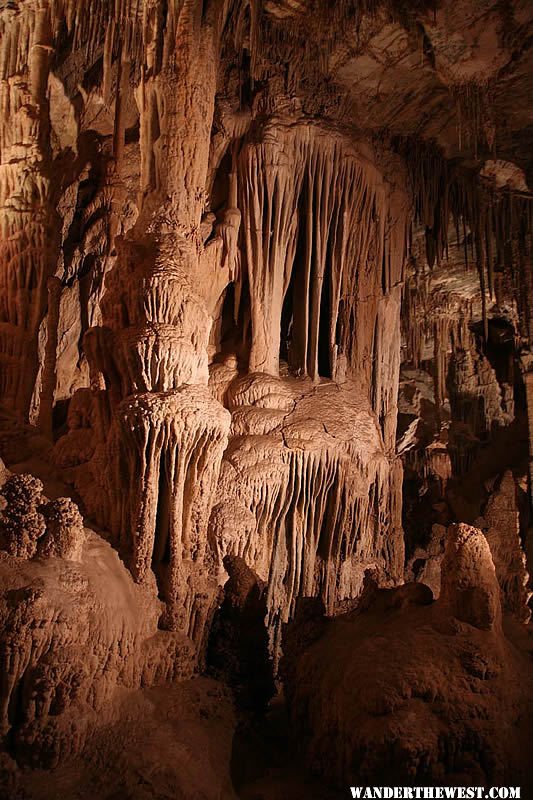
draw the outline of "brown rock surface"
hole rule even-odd
[[[18,762],[35,766],[52,767],[81,751],[87,738],[95,728],[115,721],[120,711],[114,698],[138,688],[189,677],[192,671],[192,643],[180,634],[157,631],[160,604],[149,589],[137,586],[111,547],[91,531],[86,531],[81,560],[54,558],[27,560],[0,552],[2,643],[2,735],[9,738]],[[55,524],[51,531],[53,536],[59,531]],[[79,536],[77,527],[71,532]]]
[[[104,722],[87,743],[82,754],[74,757],[63,769],[51,771],[38,769],[21,773],[6,756],[2,764],[0,792],[4,775],[10,798],[28,800],[46,800],[56,796],[76,797],[80,800],[114,796],[148,800],[167,797],[200,797],[204,800],[235,800],[229,769],[234,722],[232,704],[227,689],[211,679],[200,678],[175,684],[123,693],[116,700],[116,721]]]
[[[526,568],[526,558],[520,536],[520,523],[517,499],[517,488],[512,473],[506,471],[496,491],[491,495],[484,513],[483,527],[490,548],[502,594],[502,606],[507,612],[515,614],[521,621],[528,622],[531,614],[528,604],[531,594],[528,590],[529,575]]]
[[[45,532],[46,524],[40,508],[43,498],[42,494],[43,486],[41,481],[29,474],[13,475],[6,480],[2,487],[2,494],[4,501],[4,506],[0,518],[0,549],[19,558],[30,559],[36,554],[39,540]]]
[[[83,520],[75,503],[68,498],[59,498],[46,504],[42,510],[46,525],[46,531],[38,543],[37,552],[39,556],[43,558],[56,557],[79,562],[81,559],[85,534],[83,524]]]
[[[179,707],[178,679],[186,679],[212,658],[237,695],[264,709],[283,653],[282,631],[304,605],[332,618],[359,606],[360,614],[337,624],[380,627],[397,663],[384,664],[383,648],[373,651],[383,682],[414,668],[410,653],[394,638],[405,630],[416,654],[422,645],[405,620],[426,618],[433,662],[420,668],[421,704],[436,690],[438,662],[449,677],[453,702],[463,703],[465,627],[472,629],[476,663],[486,657],[496,703],[523,668],[501,633],[501,609],[528,623],[532,491],[519,481],[533,473],[533,418],[532,7],[528,0],[338,0],[119,0],[0,0],[0,643],[4,746],[22,763],[63,767],[66,758],[80,759],[98,730],[127,742],[128,696],[142,719],[143,691],[165,684]],[[158,687],[143,733],[120,759],[125,777],[114,778],[103,743],[79,773],[108,798],[188,795],[171,759],[189,766],[192,797],[225,796],[227,745],[203,777],[196,755],[162,744],[161,770],[151,783],[151,755],[136,789],[133,763],[154,732],[165,707]],[[413,738],[450,728],[450,743],[463,749],[462,728],[446,711],[436,722],[425,704]],[[435,769],[454,767],[451,754],[436,754],[435,737],[426,752]],[[194,726],[203,702],[184,702]],[[515,688],[501,719],[514,719]],[[69,786],[83,799],[90,791],[74,780]],[[317,688],[338,666],[315,676]],[[441,533],[453,523],[445,550]],[[389,754],[377,747],[375,765]],[[172,740],[175,722],[162,726]],[[224,711],[224,736],[232,728]]]
[[[522,744],[531,738],[531,691],[528,643],[520,630],[511,623],[507,636],[500,627],[499,588],[484,533],[463,524],[449,529],[443,566],[442,598],[428,605],[424,596],[407,603],[395,596],[406,589],[378,590],[360,610],[322,624],[311,637],[299,635],[298,619],[287,631],[287,691],[292,727],[310,767],[342,786],[357,776],[361,784],[448,784],[468,782],[495,784],[515,780],[528,787],[529,758]],[[382,594],[391,591],[390,599]]]

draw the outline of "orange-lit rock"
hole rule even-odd
[[[531,490],[523,476],[533,473],[533,323],[531,117],[531,9],[526,1],[374,0],[365,3],[298,0],[11,0],[0,4],[0,572],[3,729],[0,790],[47,800],[12,761],[60,770],[50,792],[86,798],[180,796],[189,773],[191,797],[299,796],[292,782],[246,785],[257,758],[238,749],[264,733],[282,695],[265,708],[272,691],[280,688],[284,629],[305,606],[333,618],[355,609],[381,619],[368,605],[376,591],[393,657],[380,646],[366,663],[393,683],[411,657],[395,640],[394,613],[438,616],[446,630],[433,625],[434,669],[448,669],[453,692],[464,673],[443,645],[449,626],[471,625],[477,650],[499,646],[507,660],[500,610],[526,624],[530,616]],[[203,776],[196,752],[218,729],[210,690],[220,699],[222,742]],[[229,756],[234,725],[224,681],[241,697],[232,763],[243,772],[230,786]],[[198,733],[206,706],[206,736],[175,728],[180,707]],[[219,682],[199,681],[198,696],[179,681],[212,670]],[[76,762],[79,781],[60,786],[68,759]],[[350,734],[344,729],[335,746],[346,754]],[[486,693],[499,703],[505,678]],[[434,595],[439,612],[417,606]],[[169,721],[162,698],[167,689],[173,703]],[[318,697],[327,671],[315,677]],[[319,735],[317,759],[328,751]],[[518,662],[509,654],[509,681]],[[315,633],[325,621],[306,620]]]

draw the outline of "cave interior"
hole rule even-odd
[[[269,800],[347,797],[349,786],[519,786],[533,797],[530,750],[533,743],[532,625],[533,505],[533,6],[530,0],[0,0],[0,797],[10,800]]]

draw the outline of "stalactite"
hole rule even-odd
[[[50,5],[18,15],[9,11],[0,15],[0,100],[4,118],[0,127],[0,207],[2,212],[0,299],[0,389],[3,399],[22,411],[30,401],[35,370],[36,338],[46,306],[47,280],[57,267],[59,222],[54,215],[50,189],[46,95],[48,67],[55,42],[69,35],[71,49],[82,52],[86,65],[102,57],[102,99],[108,108],[115,93],[112,153],[102,187],[82,214],[82,223],[103,218],[109,228],[99,239],[102,286],[83,341],[90,368],[95,425],[70,432],[55,448],[57,459],[73,468],[73,480],[90,509],[131,554],[130,569],[139,581],[147,580],[156,526],[169,526],[171,553],[168,575],[159,575],[167,610],[163,625],[182,630],[199,644],[216,585],[209,573],[211,556],[204,550],[207,518],[229,424],[227,412],[208,393],[207,350],[211,321],[200,284],[201,257],[205,248],[198,231],[206,204],[205,191],[216,86],[219,38],[225,24],[229,4],[168,3],[157,7],[131,0],[91,0],[83,5],[68,0],[51,0]],[[136,225],[123,225],[125,195],[121,179],[125,157],[127,116],[133,85],[139,113],[141,174],[139,192],[142,202]],[[222,267],[233,282],[240,279],[238,240],[240,217],[234,176],[230,204],[217,232],[221,240]],[[173,503],[165,510],[162,496],[159,521],[146,517],[151,503],[157,511],[160,465],[164,463]],[[76,277],[79,253],[64,265],[68,279]],[[122,468],[132,472],[127,496],[121,490]],[[48,415],[50,387],[47,376],[41,411]]]
[[[515,349],[521,348],[529,410],[533,409],[533,362],[524,349],[533,337],[530,199],[467,165],[501,144],[489,111],[490,88],[474,82],[455,88],[462,166],[422,140],[433,134],[454,153],[454,109],[450,105],[448,58],[458,56],[460,73],[469,74],[492,40],[504,60],[503,36],[486,14],[492,29],[474,47],[457,30],[454,4],[381,0],[7,0],[0,11],[0,397],[12,410],[0,415],[0,436],[14,462],[26,460],[26,442],[37,467],[68,484],[83,502],[86,525],[97,524],[110,544],[84,527],[70,500],[56,501],[46,514],[46,534],[39,524],[15,556],[1,553],[0,568],[8,590],[0,620],[0,661],[4,657],[0,767],[21,750],[49,765],[96,743],[98,768],[106,739],[125,731],[114,727],[115,692],[128,713],[149,710],[138,688],[187,676],[201,668],[206,633],[228,573],[244,613],[251,584],[261,600],[239,630],[263,647],[266,626],[276,667],[284,628],[309,601],[346,625],[348,610],[368,629],[372,580],[388,588],[405,581],[402,490],[420,477],[415,492],[439,519],[455,511],[453,478],[471,465],[480,438],[513,420],[514,407],[487,358],[491,348],[479,341],[478,307],[482,309],[484,334],[498,335],[492,299],[507,301],[509,283],[522,318]],[[509,561],[521,561],[517,510],[495,502],[486,510],[496,530],[502,511],[511,511],[512,549],[499,542],[502,582],[521,607],[527,599],[523,562],[508,586]],[[467,553],[463,597],[448,591],[448,610],[432,620],[456,632],[448,611],[472,624],[488,594],[473,575]],[[410,628],[410,600],[422,600],[433,618],[430,592],[377,590],[391,626]],[[409,379],[418,400],[397,410],[402,333],[405,361],[434,372]],[[459,694],[489,668],[467,645],[452,657],[461,668]],[[461,745],[452,738],[433,760],[436,778],[462,773]],[[525,32],[506,41],[512,60],[497,74],[506,88],[518,77]],[[469,276],[448,273],[437,291],[433,282],[462,247]],[[411,778],[425,762],[410,729],[400,756],[414,762]],[[513,111],[506,158],[524,159]],[[370,699],[372,727],[391,698],[386,686]],[[24,418],[32,397],[31,418],[52,441],[10,417],[14,409]],[[397,420],[404,424],[408,409],[416,418],[396,445]],[[420,139],[392,143],[392,131],[413,130]],[[121,775],[122,757],[116,775],[122,789],[144,782]],[[107,729],[103,737],[87,735],[97,716]],[[442,676],[431,661],[428,698]],[[481,534],[464,536],[479,553]],[[403,485],[403,462],[415,472]],[[168,779],[158,767],[153,786]],[[29,509],[43,517],[37,496]],[[465,730],[477,749],[480,736]]]
[[[224,457],[215,506],[209,530],[215,551],[242,556],[268,584],[267,596],[268,622],[273,653],[279,654],[281,624],[292,616],[298,597],[321,595],[330,614],[343,602],[358,597],[366,567],[381,571],[383,581],[395,582],[404,562],[398,496],[401,479],[401,462],[386,458],[378,420],[366,407],[355,408],[353,388],[343,389],[332,383],[314,388],[310,381],[295,380],[291,383],[260,374],[237,378],[227,391],[232,414],[232,442]]]
[[[491,153],[495,152],[496,127],[492,110],[493,102],[492,96],[493,92],[489,81],[472,80],[453,84],[451,91],[456,107],[459,145],[460,151],[465,147],[471,147],[474,152],[474,158],[478,159],[478,151],[488,149]]]
[[[468,347],[471,342],[471,336],[468,327],[473,317],[473,306],[472,299],[443,287],[431,285],[431,274],[425,270],[419,249],[417,255],[412,257],[412,268],[406,279],[403,295],[402,334],[406,346],[405,361],[418,369],[422,366],[424,351],[432,342],[434,393],[436,406],[440,409],[447,397],[448,392],[446,384],[451,356],[455,349]]]
[[[297,281],[299,300],[294,309],[293,330],[293,366],[317,380],[319,375],[319,342],[322,299],[329,293],[327,332],[328,358],[332,377],[336,375],[341,353],[348,363],[361,364],[354,351],[362,346],[357,335],[369,336],[362,318],[357,333],[347,324],[350,317],[377,314],[379,294],[387,295],[401,280],[407,247],[407,225],[405,210],[392,208],[382,178],[353,152],[344,151],[342,141],[323,138],[319,130],[311,128],[286,131],[276,128],[264,131],[261,143],[250,142],[242,148],[239,162],[241,199],[248,271],[252,302],[252,340],[250,358],[250,370],[278,374],[280,342],[279,338],[282,304],[292,278]],[[354,277],[360,272],[377,304],[371,309],[353,291]],[[383,277],[378,288],[379,272],[369,264],[383,266]],[[344,333],[340,342],[336,339],[341,321]],[[392,213],[398,215],[391,224]],[[340,321],[341,303],[344,317]]]
[[[486,437],[496,426],[508,424],[511,420],[503,407],[501,389],[494,370],[484,355],[478,351],[473,335],[469,334],[465,341],[455,347],[451,359],[449,377],[449,394],[453,417],[467,424],[469,429],[478,437]]]
[[[350,417],[350,393],[344,394],[332,383],[319,383],[314,396],[310,379],[282,379],[257,372],[224,385],[224,398],[232,411],[232,439],[222,466],[218,503],[212,515],[211,536],[216,553],[230,552],[242,557],[268,581],[269,627],[273,652],[279,654],[281,623],[291,617],[298,596],[320,593],[332,611],[340,601],[356,598],[360,590],[364,566],[370,563],[382,570],[385,564],[399,565],[400,462],[393,459],[400,344],[398,327],[401,283],[409,227],[405,218],[405,199],[388,192],[385,182],[367,163],[344,151],[342,142],[323,144],[320,131],[305,130],[296,139],[284,139],[284,132],[268,128],[265,136],[272,156],[259,170],[263,153],[254,140],[240,151],[240,198],[248,249],[246,252],[252,304],[257,301],[255,324],[276,336],[280,325],[281,303],[294,280],[293,343],[299,331],[300,359],[290,362],[304,373],[309,362],[307,354],[315,352],[320,315],[327,315],[327,343],[334,377],[354,382],[361,403],[361,427]],[[375,453],[370,462],[358,451],[364,416],[377,439],[364,443],[365,453]],[[297,218],[297,228],[283,227],[277,205],[285,203]],[[327,310],[320,306],[324,283],[329,281]],[[327,409],[338,408],[340,416],[330,426]],[[359,433],[341,437],[339,423],[348,432],[353,422]],[[383,580],[395,580],[395,567]],[[313,378],[314,355],[307,370]],[[272,347],[272,359],[277,362],[278,352]],[[313,351],[310,327],[315,326]],[[282,169],[290,174],[277,180]],[[263,289],[257,300],[257,282]],[[264,240],[264,227],[271,235]]]
[[[210,396],[209,390],[196,387],[185,387],[168,393],[139,395],[123,404],[116,412],[114,477],[111,485],[118,487],[126,479],[126,490],[113,488],[109,503],[110,528],[119,533],[121,550],[125,555],[136,581],[146,581],[153,567],[159,582],[160,595],[167,605],[161,625],[169,629],[182,631],[201,646],[205,622],[216,590],[215,576],[208,574],[205,533],[222,455],[226,445],[230,414]]]
[[[529,195],[497,190],[482,182],[477,174],[452,167],[435,147],[396,139],[396,146],[405,159],[410,173],[416,220],[426,227],[426,255],[430,268],[434,260],[441,261],[447,248],[451,221],[457,236],[462,229],[465,269],[475,262],[479,277],[485,340],[488,335],[488,296],[493,298],[495,286],[494,272],[495,264],[502,265],[512,274],[517,258],[506,259],[504,255],[515,242],[520,243],[531,231],[533,200]],[[527,292],[525,272],[520,271],[518,294]]]

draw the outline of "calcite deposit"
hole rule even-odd
[[[481,530],[462,524],[448,528],[442,571],[441,599],[433,603],[424,593],[411,591],[420,584],[408,584],[397,589],[378,589],[375,584],[367,601],[357,610],[333,620],[321,620],[320,608],[303,615],[287,628],[284,667],[291,722],[308,764],[315,770],[332,778],[342,787],[356,773],[362,784],[463,784],[473,780],[478,784],[503,784],[514,781],[530,787],[529,757],[520,745],[531,732],[531,695],[528,685],[530,653],[524,653],[515,644],[523,632],[512,627],[506,633],[502,632],[500,591],[487,542]],[[506,730],[506,736],[494,736],[494,730]]]
[[[529,748],[527,660],[532,574],[533,382],[532,5],[526,0],[28,0],[0,1],[0,794],[44,800],[40,769],[50,778],[49,796],[155,798],[296,797],[389,774],[401,781],[512,781],[515,762],[506,747]],[[204,772],[194,743],[211,751]],[[474,693],[482,696],[480,716],[474,719]]]

